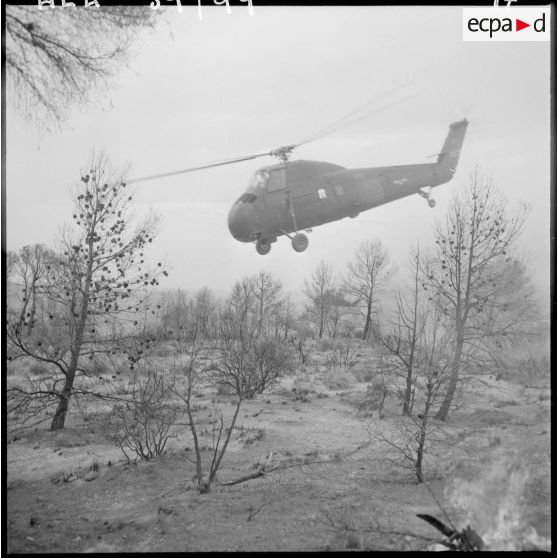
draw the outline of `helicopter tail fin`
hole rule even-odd
[[[449,167],[453,174],[457,166],[467,127],[469,123],[467,119],[463,119],[463,120],[450,124],[449,131],[443,146],[442,151],[438,154],[437,163],[445,167]]]

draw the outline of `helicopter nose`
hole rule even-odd
[[[231,209],[229,213],[228,222],[229,229],[233,237],[237,240],[245,242],[250,241],[251,225],[252,221],[251,208],[246,206],[248,204],[236,203]]]

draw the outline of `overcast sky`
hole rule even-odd
[[[222,294],[236,279],[264,268],[274,273],[289,291],[297,291],[322,258],[342,271],[361,241],[378,238],[387,246],[395,263],[404,268],[410,247],[420,238],[428,244],[435,219],[441,219],[453,194],[464,186],[475,164],[491,176],[512,205],[523,199],[533,206],[519,252],[528,259],[538,288],[548,290],[550,238],[550,42],[462,42],[462,8],[451,7],[257,7],[252,18],[245,7],[233,7],[229,16],[223,7],[203,6],[203,20],[199,22],[197,8],[168,9],[168,22],[139,38],[131,65],[115,81],[113,88],[86,107],[76,107],[62,131],[40,132],[7,108],[7,248],[14,250],[38,242],[53,245],[61,224],[71,220],[70,190],[85,166],[91,147],[103,147],[117,163],[129,161],[135,177],[180,169],[213,160],[250,154],[303,140],[356,108],[385,94],[374,106],[414,96],[334,134],[300,147],[293,157],[326,161],[349,167],[432,162],[427,157],[439,151],[451,122],[466,117],[471,121],[455,179],[434,191],[437,205],[433,210],[417,195],[313,230],[306,253],[294,253],[288,239],[281,237],[267,256],[258,256],[253,244],[242,244],[231,238],[227,225],[228,209],[244,190],[253,171],[274,161],[261,159],[136,185],[140,207],[151,207],[162,216],[160,232],[152,249],[153,258],[165,257],[172,271],[163,286],[191,289],[207,286]]]

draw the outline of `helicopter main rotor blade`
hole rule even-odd
[[[383,106],[377,108],[359,116],[355,115],[369,107],[380,98],[393,91],[393,90],[383,93],[361,107],[352,111],[323,129],[302,141],[295,144],[283,146],[267,152],[250,155],[242,157],[217,161],[213,161],[205,164],[174,171],[156,174],[132,179],[127,181],[127,183],[135,183],[187,173],[236,163],[250,160],[261,157],[270,156],[278,158],[283,162],[288,162],[288,157],[295,148],[301,145],[315,141],[340,129],[360,121],[373,115],[381,112],[406,100],[416,95],[412,94]]]
[[[296,144],[296,147],[308,143],[315,141],[333,133],[343,128],[382,112],[411,98],[415,97],[417,93],[412,93],[400,99],[388,103],[376,108],[372,108],[376,102],[383,97],[401,89],[401,86],[382,93],[364,105],[350,112],[337,120],[328,126],[302,141]]]
[[[227,165],[254,159],[260,157],[272,155],[272,152],[266,152],[233,159],[229,159],[225,160],[207,163],[199,166],[163,173],[136,178],[127,181],[128,184],[151,180],[196,171],[214,167]]]

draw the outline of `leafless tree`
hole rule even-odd
[[[56,266],[46,266],[49,273],[42,291],[52,310],[47,325],[30,320],[20,324],[18,312],[8,318],[9,358],[32,357],[36,362],[46,363],[57,371],[49,385],[43,389],[19,390],[13,393],[18,408],[27,401],[45,400],[49,406],[56,400],[57,406],[51,425],[52,431],[63,428],[77,375],[89,373],[88,363],[93,363],[96,356],[112,352],[119,341],[113,338],[113,320],[117,318],[131,330],[138,324],[138,313],[144,302],[142,295],[148,288],[159,284],[158,279],[161,274],[167,275],[160,262],[154,271],[146,270],[144,251],[153,239],[157,221],[152,215],[136,221],[132,214],[132,196],[125,184],[125,171],[115,171],[111,167],[107,156],[102,153],[93,153],[87,170],[76,188],[74,204],[73,226],[65,228],[61,236]],[[26,329],[30,324],[33,331],[32,335],[27,335]]]
[[[162,307],[159,318],[160,320],[160,325],[163,331],[176,330],[185,326],[188,319],[188,295],[184,290],[180,289],[168,293],[164,293],[160,300],[161,307]]]
[[[229,298],[225,302],[218,320],[220,334],[214,337],[207,334],[207,288],[200,291],[188,302],[188,320],[176,330],[167,332],[173,347],[174,358],[172,368],[175,376],[174,393],[185,405],[189,428],[193,438],[197,485],[199,493],[209,493],[230,442],[242,402],[260,392],[277,380],[280,375],[291,370],[293,361],[290,348],[276,339],[258,333],[268,329],[267,321],[259,322],[261,316],[268,316],[267,312],[260,313],[259,298],[253,294],[258,291],[252,290],[257,284],[254,277],[248,277],[236,283]],[[234,397],[234,412],[226,421],[221,410],[216,408],[212,425],[211,459],[209,463],[204,463],[199,425],[196,421],[196,410],[195,397],[210,386],[225,387]],[[202,356],[211,358],[210,364],[202,365]]]
[[[338,284],[336,288],[328,295],[326,295],[325,303],[328,309],[326,323],[326,331],[329,336],[335,338],[341,330],[341,326],[354,304],[347,300],[346,291],[344,285]]]
[[[274,338],[283,342],[288,341],[290,337],[293,337],[296,325],[295,320],[296,307],[291,298],[287,293],[280,301],[276,308],[271,320],[272,334]]]
[[[412,275],[412,281],[407,292],[400,290],[396,296],[396,306],[392,323],[387,333],[378,330],[375,335],[375,339],[393,355],[398,359],[397,373],[402,373],[405,378],[405,387],[402,411],[403,415],[411,415],[414,401],[414,383],[417,364],[416,356],[422,340],[428,316],[428,310],[425,304],[425,297],[420,278],[420,250],[418,246],[411,255],[410,262],[410,268]]]
[[[212,383],[211,367],[203,366],[199,362],[202,355],[210,350],[210,344],[213,340],[207,326],[209,303],[212,299],[210,291],[206,288],[199,290],[187,303],[187,319],[176,328],[167,332],[173,347],[173,359],[171,367],[174,380],[174,394],[184,403],[188,420],[188,427],[192,435],[194,446],[194,463],[196,467],[196,477],[199,493],[205,493],[209,492],[227,448],[240,406],[239,402],[232,422],[223,439],[224,421],[222,414],[218,419],[218,425],[214,424],[214,433],[216,428],[219,432],[212,449],[212,458],[207,475],[204,475],[204,464],[198,424],[196,420],[197,405],[193,399]]]
[[[274,279],[271,273],[261,270],[257,275],[252,278],[254,285],[256,324],[256,329],[255,333],[258,337],[263,335],[268,336],[272,334],[274,319],[278,316],[282,302],[281,297],[282,285],[278,280]]]
[[[224,302],[221,317],[220,335],[226,330],[226,335],[230,337],[234,333],[242,341],[248,343],[257,338],[269,338],[274,336],[277,331],[277,319],[280,313],[283,302],[281,295],[282,286],[270,273],[262,270],[257,274],[246,276],[235,283],[229,296]]]
[[[71,105],[77,103],[84,104],[102,86],[106,86],[110,80],[128,61],[132,39],[137,39],[142,30],[153,27],[160,10],[151,10],[145,7],[105,6],[78,6],[73,7],[45,7],[39,9],[38,5],[7,5],[5,13],[5,57],[9,98],[27,117],[42,120],[43,116],[60,124]]]
[[[363,242],[355,252],[354,261],[349,263],[347,277],[343,280],[347,295],[353,306],[364,319],[363,339],[368,339],[371,333],[372,317],[378,294],[378,290],[391,274],[393,270],[389,267],[389,256],[387,250],[379,240]]]
[[[42,244],[36,244],[32,246],[25,246],[18,252],[9,252],[7,258],[9,262],[8,271],[8,278],[13,282],[13,287],[22,293],[18,298],[20,302],[19,307],[19,324],[20,330],[25,325],[25,334],[31,335],[33,325],[37,319],[37,308],[41,291],[45,286],[45,282],[51,268],[56,265],[56,253]]]
[[[322,260],[314,272],[309,280],[305,282],[303,290],[305,295],[309,300],[306,310],[308,314],[317,327],[318,337],[322,338],[326,330],[328,317],[331,311],[337,295],[337,284],[333,270],[331,266]]]
[[[384,426],[370,425],[370,435],[395,451],[394,457],[387,457],[395,463],[401,464],[413,471],[418,483],[424,482],[424,458],[427,453],[436,454],[446,448],[452,437],[451,431],[442,423],[432,421],[433,408],[441,399],[451,361],[450,338],[445,334],[439,309],[434,301],[429,307],[421,336],[415,347],[415,379],[418,392],[416,396],[422,411],[416,415],[408,414],[395,420],[388,428]]]
[[[195,297],[189,297],[187,293],[181,289],[175,291],[164,293],[159,302],[161,309],[158,317],[160,322],[161,335],[164,337],[165,332],[172,332],[184,330],[191,326],[191,322],[193,319],[198,329],[203,333],[204,337],[212,337],[216,336],[217,300],[209,288],[205,287],[196,292]]]
[[[522,204],[513,214],[508,213],[506,201],[496,191],[491,181],[485,178],[476,170],[472,175],[466,190],[454,198],[443,223],[438,224],[435,233],[435,250],[425,256],[421,265],[424,276],[424,288],[440,300],[442,310],[448,319],[455,336],[452,363],[445,396],[436,415],[438,419],[445,420],[453,400],[458,380],[465,346],[470,342],[479,342],[483,337],[499,335],[511,336],[523,331],[521,324],[532,317],[532,310],[526,315],[518,315],[504,327],[491,328],[487,322],[491,311],[512,302],[511,298],[517,287],[507,274],[501,275],[507,266],[512,266],[512,250],[523,229],[529,209]]]
[[[236,394],[243,399],[250,399],[276,382],[283,375],[292,373],[294,364],[294,353],[291,346],[278,340],[254,337],[250,338],[240,337],[238,328],[230,328],[230,324],[222,320],[222,327],[220,336],[215,345],[217,356],[212,365],[216,373],[216,382]]]

